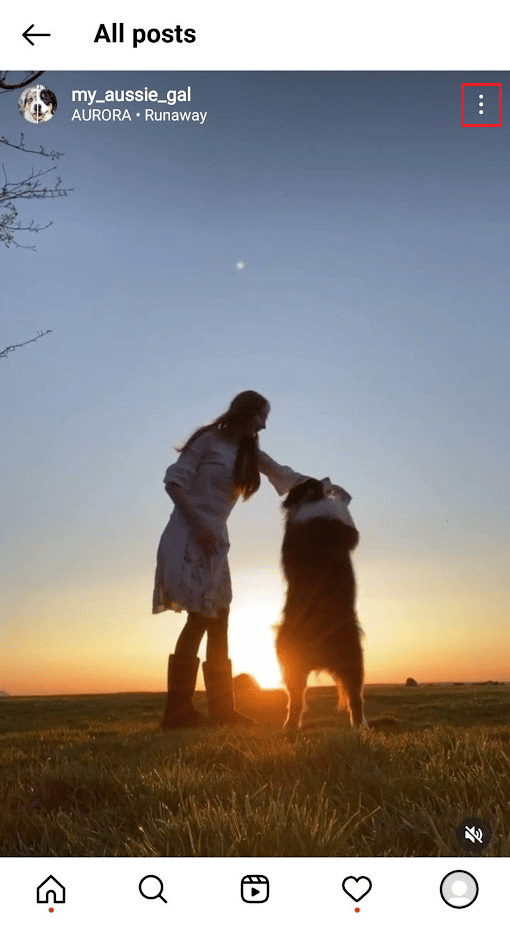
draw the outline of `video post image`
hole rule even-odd
[[[508,552],[509,372],[508,362],[509,132],[502,119],[503,72],[69,72],[0,72],[0,197],[2,444],[0,498],[3,531],[1,570],[0,750],[4,803],[0,809],[0,855],[74,857],[502,857],[510,855],[510,684]]]

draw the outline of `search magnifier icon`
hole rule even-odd
[[[152,875],[148,875],[143,877],[139,883],[139,890],[142,896],[147,899],[155,899],[159,898],[167,904],[167,900],[163,897],[163,882],[158,876]],[[156,890],[158,886],[152,883],[151,879],[153,879],[159,883],[159,890]]]

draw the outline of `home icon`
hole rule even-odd
[[[49,903],[52,894],[53,903],[65,903],[65,887],[51,874],[45,881],[38,886],[37,891],[37,903]]]

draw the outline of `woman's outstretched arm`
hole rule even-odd
[[[287,494],[294,486],[310,478],[310,476],[299,473],[295,471],[289,466],[279,464],[270,457],[264,452],[258,449],[258,468],[268,479],[274,487],[280,496]]]
[[[258,452],[258,462],[259,470],[267,477],[280,496],[285,495],[295,486],[300,483],[312,477],[297,472],[288,466],[280,465],[264,452],[260,450]],[[346,503],[350,502],[352,497],[340,486],[332,483],[328,476],[322,480],[325,494],[333,492],[339,496]]]

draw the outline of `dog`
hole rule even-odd
[[[57,107],[57,100],[55,94],[45,86],[39,85],[30,87],[23,91],[18,101],[18,107],[22,115],[27,121],[35,124],[47,122],[52,118],[56,111]]]
[[[366,725],[363,702],[364,669],[361,642],[363,633],[358,623],[355,607],[356,585],[350,554],[359,543],[359,536],[344,499],[326,494],[322,481],[308,479],[291,489],[282,505],[285,516],[285,531],[281,551],[281,562],[287,585],[286,600],[276,638],[276,651],[288,697],[288,709],[284,732],[301,728],[308,677],[311,671],[326,671],[334,678],[338,691],[340,708],[348,707],[352,726],[359,727]]]

